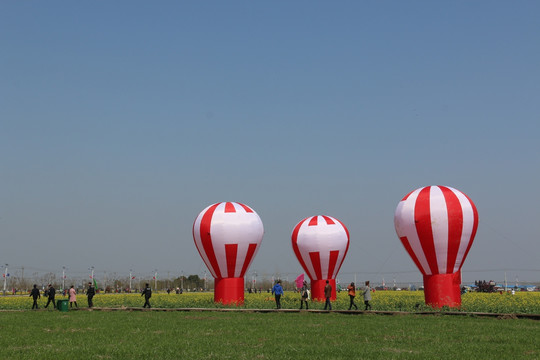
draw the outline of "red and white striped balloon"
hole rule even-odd
[[[405,248],[423,275],[456,273],[461,268],[474,240],[478,224],[478,214],[474,203],[463,193],[451,187],[439,186],[430,186],[415,190],[403,198],[397,207],[394,218],[396,231]]]
[[[463,193],[453,188],[445,186],[429,186],[414,190],[402,199],[396,209],[394,219],[396,232],[406,250],[418,268],[424,276],[426,302],[434,303],[438,306],[446,305],[451,306],[460,304],[461,300],[459,292],[459,277],[461,268],[474,240],[478,225],[478,214],[474,203]],[[435,290],[430,291],[426,282],[430,283],[429,287]],[[454,276],[443,277],[448,274]]]
[[[243,204],[234,202],[221,202],[208,207],[199,214],[194,223],[193,232],[195,244],[203,260],[212,274],[216,278],[226,278],[243,277],[254,257],[262,240],[264,231],[262,222],[258,214],[249,207]]]
[[[335,218],[328,216],[315,216],[304,219],[295,226],[292,235],[292,245],[294,252],[302,267],[311,280],[312,294],[312,298],[320,300],[324,300],[324,282],[329,279],[333,287],[333,298],[335,298],[335,279],[344,260],[348,250],[349,244],[349,232],[345,225]]]
[[[238,302],[243,302],[243,278],[255,256],[262,241],[264,230],[261,219],[255,211],[244,204],[233,202],[220,202],[212,205],[203,210],[196,219],[193,226],[193,235],[196,247],[209,270],[216,280],[215,285],[215,300],[223,303]]]

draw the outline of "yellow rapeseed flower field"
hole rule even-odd
[[[540,314],[540,292],[518,292],[514,295],[507,293],[469,293],[462,295],[462,305],[460,309],[451,309],[457,311],[499,313],[511,313]],[[420,311],[433,310],[424,304],[424,295],[422,291],[377,291],[373,293],[371,302],[372,310],[389,311]],[[205,293],[190,293],[178,294],[154,293],[150,301],[153,308],[209,308],[226,307],[213,301],[213,293],[207,292]],[[99,294],[94,297],[94,306],[115,308],[128,307],[142,307],[144,300],[139,294]],[[275,308],[274,298],[270,293],[252,294],[245,293],[245,303],[238,307],[257,309],[270,309]],[[30,309],[32,305],[32,299],[27,296],[0,296],[0,309]],[[299,293],[286,292],[281,300],[283,309],[295,309],[300,307]],[[346,310],[349,306],[349,298],[346,292],[340,292],[333,304],[333,309]],[[79,307],[87,307],[86,295],[79,294],[77,300]],[[325,304],[311,301],[310,309],[322,309]],[[361,296],[357,296],[355,300],[360,310],[364,309]],[[39,300],[40,309],[44,307],[47,299],[43,297]],[[56,299],[67,299],[67,297],[57,296]]]

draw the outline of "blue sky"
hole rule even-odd
[[[295,224],[306,217],[323,213],[340,219],[351,231],[351,246],[341,270],[343,280],[394,278],[400,281],[422,281],[394,231],[393,214],[399,200],[410,191],[426,185],[449,185],[466,193],[475,202],[481,218],[477,236],[464,266],[464,279],[508,279],[540,280],[539,196],[540,166],[540,40],[540,3],[533,1],[426,2],[416,1],[175,2],[124,1],[83,3],[55,2],[1,2],[0,7],[0,164],[0,262],[58,272],[65,265],[74,273],[84,273],[92,265],[99,271],[126,273],[131,269],[138,272],[204,273],[205,267],[194,245],[190,229],[197,214],[208,205],[222,201],[240,201],[256,209],[266,227],[263,243],[249,271],[261,274],[298,274],[302,271],[291,249],[290,235]]]

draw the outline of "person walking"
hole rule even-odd
[[[276,305],[277,309],[281,309],[281,304],[280,300],[282,295],[283,295],[283,289],[281,285],[281,281],[279,280],[278,280],[272,289],[272,293],[275,297]]]
[[[41,296],[36,284],[34,284],[29,296],[33,298],[33,302],[32,309],[38,309],[38,305],[37,301]]]
[[[300,309],[303,309],[303,305],[305,301],[306,309],[307,311],[308,309],[308,297],[309,295],[308,290],[308,286],[306,280],[305,282],[304,280],[303,285],[300,291],[301,295],[301,304]]]
[[[54,310],[56,307],[55,297],[56,291],[54,287],[50,284],[48,286],[48,300],[46,305],[45,306],[46,309],[51,302],[52,302]]]
[[[326,284],[324,288],[324,292],[326,300],[324,310],[332,310],[331,300],[332,292],[332,286],[330,285],[328,280],[326,280]]]
[[[145,288],[140,295],[145,297],[145,302],[143,306],[143,308],[147,308],[145,307],[151,308],[151,306],[149,302],[149,298],[150,299],[152,295],[152,291],[149,285],[149,283],[146,283]]]
[[[68,292],[69,296],[69,299],[70,307],[73,307],[73,304],[75,304],[75,307],[78,307],[76,299],[76,294],[77,296],[76,290],[75,290],[73,285],[72,284]]]
[[[92,282],[89,282],[88,284],[88,288],[86,293],[88,302],[88,307],[91,308],[93,307],[93,297],[95,296],[96,292]]]
[[[370,300],[371,302],[371,294],[370,281],[366,281],[365,284],[365,286],[363,290],[363,295],[364,299],[365,309],[364,311],[367,311],[369,307],[370,311],[372,307],[371,306],[369,303]]]
[[[355,293],[355,284],[354,282],[350,282],[352,283],[347,287],[349,298],[350,296],[350,305],[348,310],[351,310],[353,306],[354,306],[357,311],[358,309],[358,308],[356,304],[354,303]]]

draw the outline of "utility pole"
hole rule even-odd
[[[129,278],[129,291],[131,294],[132,282],[132,269],[130,269]]]
[[[154,288],[156,292],[157,290],[157,270],[156,268],[154,275],[154,281],[155,283]]]
[[[3,293],[4,297],[6,294],[7,283],[8,269],[8,265],[6,262],[5,267],[4,276]]]
[[[62,272],[62,291],[66,290],[65,289],[65,273],[66,267],[64,266],[61,268],[63,269]]]

